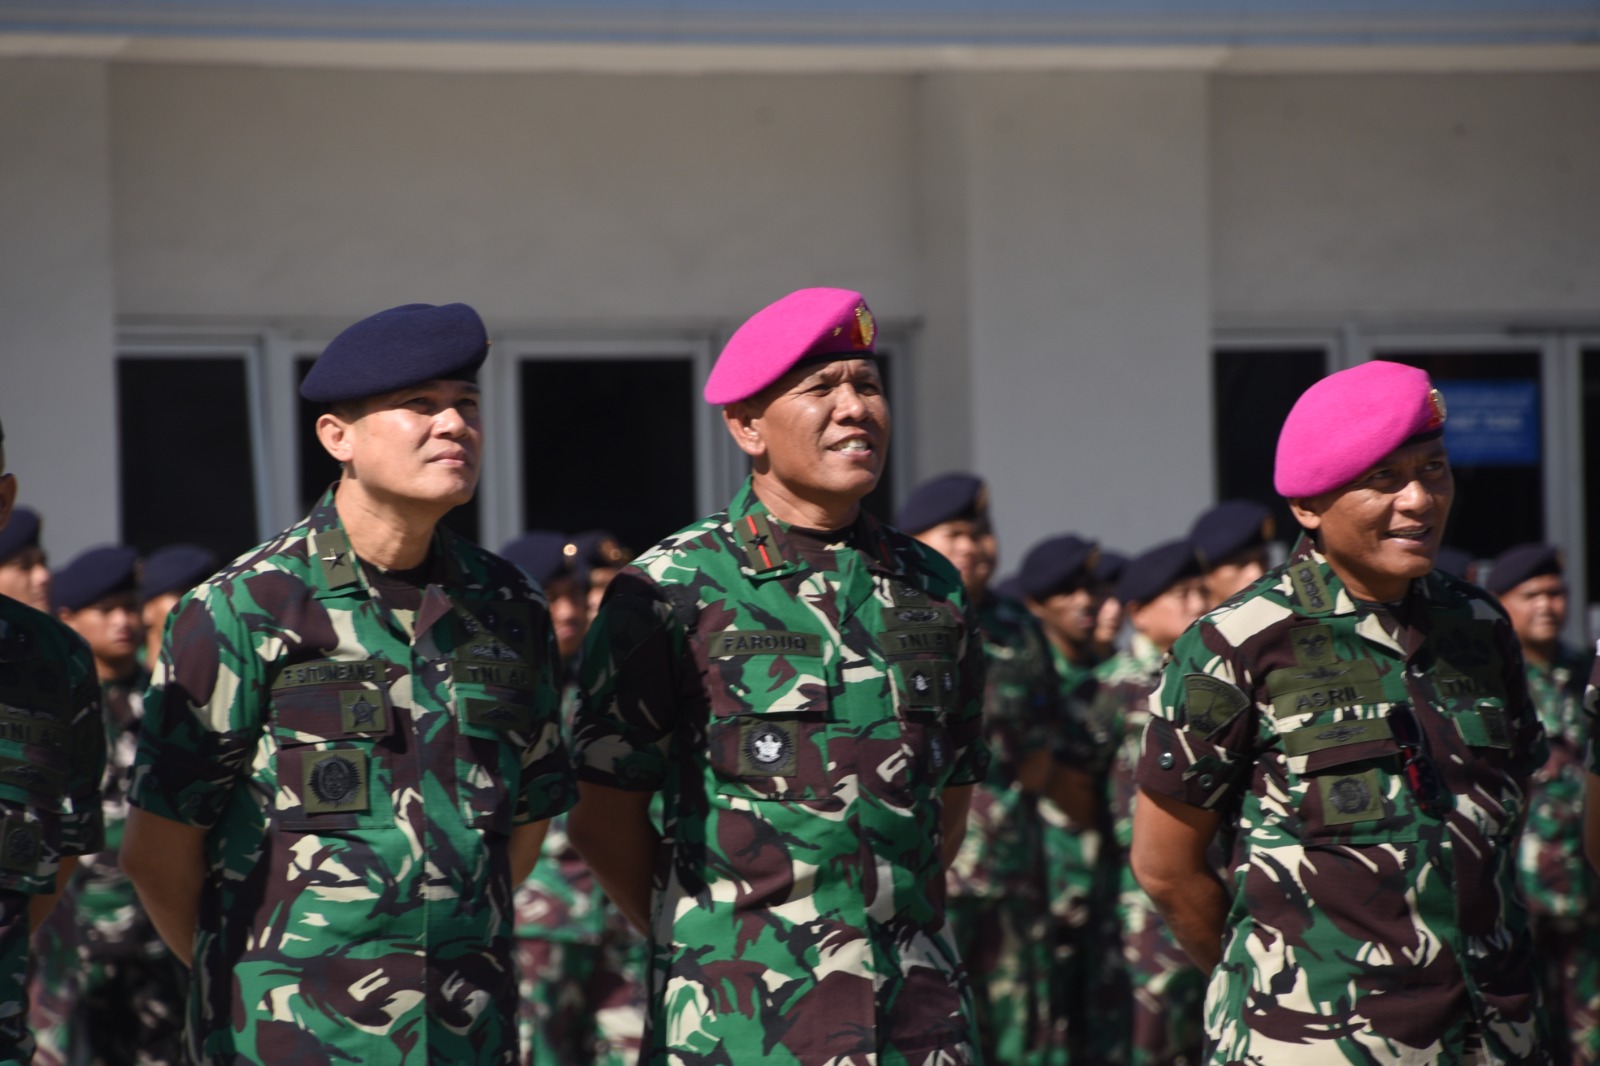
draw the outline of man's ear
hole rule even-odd
[[[331,457],[341,464],[348,463],[354,454],[350,438],[353,424],[330,412],[319,416],[315,424],[316,433],[319,441]]]
[[[753,459],[758,459],[766,454],[767,448],[760,422],[760,413],[747,401],[741,401],[723,406],[722,413],[725,425],[738,447]]]
[[[1291,513],[1301,527],[1309,531],[1314,531],[1320,528],[1322,511],[1326,508],[1326,497],[1287,498]]]

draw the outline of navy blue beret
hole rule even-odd
[[[1525,581],[1547,575],[1562,575],[1564,571],[1562,555],[1559,549],[1552,545],[1541,543],[1525,543],[1508,549],[1495,558],[1483,586],[1499,597]]]
[[[1119,580],[1128,562],[1128,557],[1116,551],[1101,549],[1095,569],[1096,580],[1103,586],[1114,586]]]
[[[101,546],[84,551],[63,567],[53,573],[50,588],[50,602],[53,609],[80,610],[114,594],[134,591],[136,587],[138,553],[134,548],[123,546]]]
[[[0,531],[0,563],[4,562],[24,549],[38,545],[42,523],[41,517],[37,511],[24,507],[14,508],[4,529]]]
[[[188,592],[218,569],[219,561],[215,553],[201,546],[190,544],[175,544],[158,549],[147,556],[140,570],[139,595],[141,604],[163,594]]]
[[[1029,597],[1037,601],[1081,584],[1095,575],[1098,552],[1097,545],[1074,534],[1063,534],[1043,540],[1028,551],[1017,576],[1022,591]]]
[[[895,527],[912,535],[924,532],[945,522],[961,519],[982,520],[987,518],[987,491],[983,480],[971,474],[958,472],[944,474],[929,480],[916,487],[903,503],[896,516]]]
[[[498,554],[519,566],[543,586],[556,579],[573,573],[577,565],[569,538],[562,533],[545,530],[534,530],[526,533],[506,543]]]
[[[1470,580],[1468,575],[1474,561],[1470,553],[1462,549],[1451,546],[1441,546],[1437,551],[1434,562],[1434,568],[1461,579]]]
[[[1238,553],[1266,545],[1274,536],[1274,522],[1270,511],[1261,504],[1244,500],[1231,500],[1222,502],[1199,516],[1191,528],[1189,540],[1206,568],[1210,568]]]
[[[1192,544],[1186,538],[1163,543],[1135,557],[1127,563],[1116,590],[1116,597],[1124,602],[1147,603],[1184,578],[1200,576],[1202,572],[1199,558]]]
[[[327,346],[301,384],[300,393],[307,401],[335,403],[362,399],[440,379],[473,380],[489,349],[485,325],[476,311],[464,303],[438,305],[407,304],[376,313],[346,328]]]
[[[571,547],[577,566],[584,571],[596,568],[620,567],[631,561],[634,556],[611,532],[601,529],[594,529],[575,534],[572,539]]]

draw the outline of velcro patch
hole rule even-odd
[[[1386,717],[1306,726],[1282,735],[1285,754],[1292,756],[1308,755],[1314,752],[1393,738],[1392,726]]]
[[[342,731],[346,733],[386,733],[388,728],[386,711],[382,694],[375,691],[359,689],[340,691],[339,696]]]
[[[370,803],[368,783],[368,753],[352,748],[336,748],[330,750],[304,753],[301,764],[304,810],[309,814],[360,812],[368,810]]]
[[[1371,769],[1358,774],[1343,775],[1330,774],[1316,778],[1322,804],[1324,824],[1330,826],[1377,820],[1383,816],[1383,801],[1377,770]]]
[[[1509,750],[1512,746],[1511,731],[1504,708],[1497,699],[1479,700],[1474,710],[1451,715],[1458,733],[1469,746],[1494,748]]]
[[[794,723],[772,720],[759,720],[740,724],[738,764],[740,774],[744,776],[786,777],[795,775],[797,763],[797,745],[798,729]]]
[[[532,709],[518,704],[482,699],[469,699],[465,701],[466,720],[470,725],[506,732],[527,732],[531,727]]]
[[[729,630],[712,634],[707,641],[708,656],[712,658],[733,658],[758,655],[781,655],[795,657],[820,658],[823,654],[820,634],[766,630]]]
[[[43,858],[43,838],[40,826],[20,818],[9,817],[4,820],[0,834],[0,869],[12,872],[33,875],[39,872],[38,868]]]
[[[1337,661],[1335,645],[1330,627],[1326,623],[1295,628],[1290,635],[1290,640],[1297,663],[1303,666],[1317,666],[1331,664]]]
[[[66,775],[60,771],[51,769],[29,760],[0,757],[0,782],[14,785],[40,796],[60,797],[66,791]]]
[[[356,682],[377,683],[387,678],[387,663],[381,659],[349,660],[320,659],[290,664],[282,668],[274,679],[271,686],[274,691],[302,686]]]
[[[1317,565],[1308,559],[1293,563],[1289,568],[1289,573],[1296,597],[1302,609],[1308,613],[1327,613],[1333,609],[1334,603]]]
[[[1240,688],[1205,673],[1191,673],[1184,676],[1186,728],[1209,739],[1221,731],[1252,703],[1249,698]]]

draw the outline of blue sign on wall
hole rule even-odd
[[[1446,401],[1448,413],[1443,439],[1453,464],[1465,466],[1533,466],[1539,464],[1541,452],[1541,431],[1539,413],[1539,383],[1535,380],[1439,380],[1434,383]]]

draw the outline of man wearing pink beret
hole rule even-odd
[[[1210,1063],[1548,1063],[1525,907],[1517,885],[1515,842],[1525,813],[1527,779],[1545,761],[1546,741],[1525,685],[1519,644],[1503,610],[1487,593],[1433,568],[1455,487],[1442,439],[1446,408],[1424,372],[1379,360],[1331,375],[1309,388],[1291,410],[1278,441],[1275,482],[1304,531],[1287,562],[1199,620],[1175,644],[1141,746],[1131,862],[1136,874],[1191,957],[1210,974],[1205,1016]],[[1237,836],[1229,867],[1219,879],[1205,849],[1224,825]]]
[[[615,577],[586,642],[574,736],[582,791],[569,834],[619,908],[651,937],[650,1020],[641,1063],[897,1063],[955,1066],[977,1062],[971,991],[945,924],[944,869],[959,846],[972,785],[983,778],[988,754],[981,735],[982,653],[960,577],[944,558],[860,510],[883,470],[891,422],[874,353],[875,321],[859,292],[806,288],[754,314],[729,340],[704,389],[751,465],[751,477],[728,507],[648,550]],[[650,815],[655,794],[662,796],[660,825]]]

